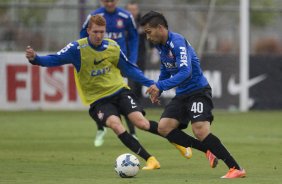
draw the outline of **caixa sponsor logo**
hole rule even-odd
[[[106,38],[109,38],[115,40],[123,37],[123,36],[122,32],[107,32],[105,35]]]
[[[94,70],[91,71],[91,76],[95,77],[96,76],[102,75],[107,73],[110,72],[110,67],[105,67],[105,68]]]

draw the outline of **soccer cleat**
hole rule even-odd
[[[231,169],[227,172],[228,173],[220,178],[223,178],[228,179],[237,178],[241,178],[246,177],[246,171],[244,169],[240,169],[240,170],[233,168],[229,168]]]
[[[94,143],[95,147],[99,147],[103,145],[104,141],[104,137],[107,132],[107,130],[105,127],[104,130],[98,130],[95,138]]]
[[[151,158],[150,156],[146,162],[146,166],[143,167],[142,170],[149,170],[160,169],[160,164],[157,159],[153,156],[151,156]]]
[[[187,148],[177,144],[173,143],[172,143],[180,152],[182,155],[183,156],[188,159],[190,159],[192,156],[192,149],[189,147],[187,147]]]
[[[211,168],[215,168],[216,167],[218,163],[218,159],[212,152],[208,150],[206,153],[206,156],[209,161],[210,165]]]

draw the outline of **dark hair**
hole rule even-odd
[[[142,26],[146,26],[144,25],[149,24],[149,26],[154,27],[158,27],[156,26],[161,25],[168,29],[168,24],[166,19],[163,14],[159,13],[160,12],[151,11],[147,13],[141,18],[140,25]]]

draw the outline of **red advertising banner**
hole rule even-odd
[[[0,55],[1,62],[0,63],[0,78],[2,82],[0,89],[1,96],[0,99],[0,109],[16,109],[14,110],[23,109],[73,109],[86,108],[81,103],[77,93],[74,78],[74,70],[73,66],[69,65],[57,67],[52,67],[48,68],[35,66],[28,63],[28,62],[24,57],[23,53],[11,53],[11,54]]]

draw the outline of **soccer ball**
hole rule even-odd
[[[138,172],[140,167],[140,163],[137,157],[129,153],[125,153],[117,157],[115,164],[115,170],[118,175],[123,178],[128,178],[136,176]]]

